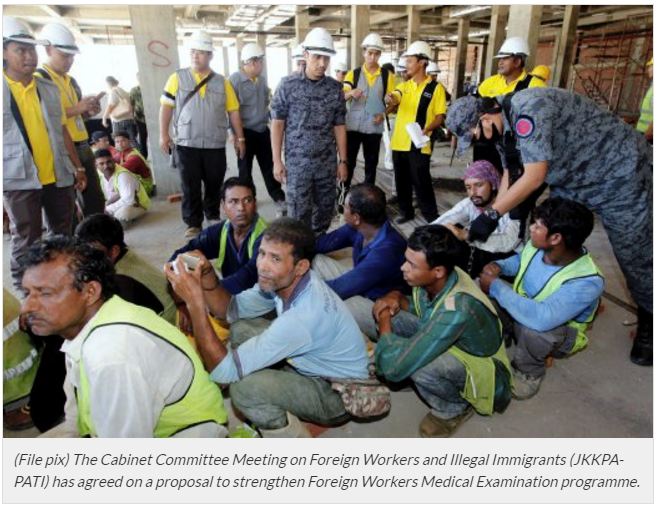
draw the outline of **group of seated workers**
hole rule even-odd
[[[593,229],[593,214],[578,202],[549,197],[533,211],[529,243],[515,251],[519,225],[502,219],[491,245],[466,243],[461,231],[493,198],[500,182],[485,164],[475,163],[465,176],[469,197],[446,214],[445,225],[433,224],[416,228],[407,241],[388,223],[384,193],[371,183],[352,186],[344,206],[344,226],[318,237],[303,223],[286,217],[267,225],[257,213],[254,184],[234,178],[226,180],[221,196],[226,221],[209,227],[173,255],[163,268],[170,290],[161,274],[146,275],[147,270],[125,245],[120,223],[108,216],[91,217],[79,225],[76,238],[53,237],[33,246],[23,266],[24,302],[21,311],[32,334],[63,337],[66,358],[66,420],[47,434],[111,437],[182,436],[225,437],[227,416],[220,386],[227,386],[234,409],[264,437],[309,437],[306,421],[326,426],[340,425],[351,417],[335,384],[378,379],[384,385],[410,381],[431,410],[419,425],[421,437],[451,436],[474,411],[484,416],[505,410],[511,398],[526,399],[536,394],[545,375],[546,358],[567,356],[584,348],[603,288],[602,274],[582,245]],[[352,268],[327,255],[347,247],[352,247]],[[227,338],[219,333],[217,324],[229,329]],[[473,274],[474,257],[483,269]],[[115,272],[134,281],[121,283]]]

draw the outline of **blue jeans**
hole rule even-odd
[[[459,415],[468,409],[470,405],[461,395],[466,381],[466,371],[464,367],[455,357],[448,353],[443,353],[426,365],[416,371],[411,377],[421,397],[429,405],[436,416],[442,419],[450,419]],[[399,336],[411,337],[418,331],[420,323],[419,318],[411,313],[401,310],[392,320],[393,332]]]
[[[299,374],[289,364],[281,364],[251,373],[239,381],[230,385],[230,396],[233,404],[242,414],[259,428],[266,429],[277,429],[285,427],[288,423],[287,411],[301,419],[328,426],[340,424],[349,419],[339,394],[332,390],[330,382],[318,377],[309,377]],[[238,320],[231,327],[231,344],[236,346],[264,331],[272,322],[262,318]]]

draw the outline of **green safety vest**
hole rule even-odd
[[[40,353],[33,346],[28,335],[19,328],[20,303],[10,292],[3,288],[3,396],[3,405],[25,398],[30,394],[39,363]]]
[[[147,193],[151,197],[153,189],[153,180],[152,176],[149,178],[144,178],[134,172],[133,174],[138,177]],[[138,156],[151,171],[152,175],[152,170],[149,165],[147,161],[139,151],[138,149],[134,148],[130,154]]]
[[[565,283],[574,279],[596,276],[604,277],[588,252],[586,254],[554,273],[544,286],[532,299],[541,302],[554,293]],[[513,285],[514,291],[520,295],[527,298],[528,296],[524,289],[522,283],[527,270],[533,258],[542,252],[534,247],[529,241],[521,253],[520,266]],[[588,344],[588,339],[585,333],[595,318],[599,300],[596,307],[584,321],[569,320],[567,326],[574,328],[578,332],[571,354],[584,348]]]
[[[189,427],[208,422],[223,424],[227,421],[227,415],[219,387],[211,381],[200,360],[189,341],[179,330],[159,317],[151,310],[126,302],[118,296],[114,296],[106,301],[90,322],[87,333],[82,337],[81,358],[84,354],[84,343],[96,328],[114,324],[125,324],[147,330],[154,336],[164,340],[187,356],[193,364],[194,377],[185,395],[179,400],[164,407],[154,429],[154,437],[169,437]],[[91,414],[91,405],[89,397],[89,385],[82,358],[79,363],[80,375],[80,386],[76,393],[78,409],[78,429],[81,436],[95,436],[96,434]]]
[[[653,120],[653,85],[651,85],[648,90],[642,102],[641,107],[641,112],[635,129],[643,133],[647,131],[649,125]]]
[[[478,413],[485,415],[491,415],[494,409],[496,365],[494,359],[498,360],[506,368],[512,383],[511,366],[504,347],[504,341],[502,340],[496,353],[491,356],[482,357],[473,355],[460,349],[456,345],[452,345],[446,352],[454,356],[464,367],[466,371],[466,381],[461,396],[473,406]],[[466,273],[456,266],[454,269],[458,278],[455,286],[434,303],[430,319],[438,309],[445,310],[447,306],[454,308],[454,296],[459,293],[469,295],[483,304],[493,315],[497,316],[497,312],[489,299]],[[420,318],[420,287],[414,287],[412,293],[416,313]],[[498,319],[499,332],[502,331],[502,325]]]
[[[117,163],[115,166],[115,171],[112,177],[112,185],[115,191],[115,192],[119,193],[118,182],[118,176],[122,173],[127,173],[137,178],[139,184],[136,197],[138,202],[139,206],[147,210],[150,206],[150,199],[139,176],[119,165]]]
[[[224,223],[220,233],[219,250],[218,256],[216,260],[216,266],[218,270],[221,270],[225,257],[230,223],[227,219]],[[250,260],[253,256],[254,245],[257,239],[262,235],[263,231],[267,228],[268,224],[259,216],[250,235],[248,242],[248,257]]]

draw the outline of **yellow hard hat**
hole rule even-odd
[[[649,67],[647,66],[652,66],[653,64],[653,57],[647,62],[646,66]]]
[[[531,75],[532,75],[541,79],[544,81],[548,81],[549,77],[550,79],[551,72],[549,67],[545,65],[538,65],[532,70]]]

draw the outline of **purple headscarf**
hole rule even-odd
[[[484,160],[478,160],[469,165],[464,173],[463,180],[470,179],[478,179],[490,182],[493,190],[497,190],[499,188],[501,179],[500,175],[494,165],[488,161]]]

